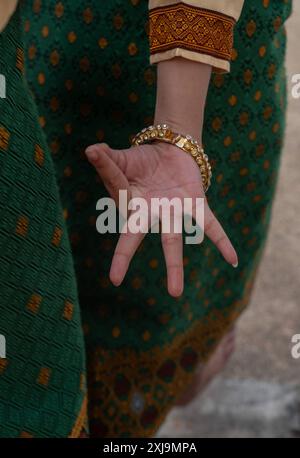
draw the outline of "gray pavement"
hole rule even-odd
[[[271,382],[248,379],[231,378],[216,380],[205,394],[187,408],[177,408],[172,411],[167,421],[160,431],[159,436],[171,438],[181,437],[186,438],[270,438],[287,438],[300,437],[300,393],[299,386],[292,384]]]
[[[288,42],[287,68],[289,84],[289,94],[288,125],[279,183],[274,207],[271,228],[263,260],[261,264],[250,306],[238,323],[237,349],[225,372],[219,376],[204,394],[200,396],[187,408],[174,409],[159,433],[162,437],[293,437],[300,434],[300,359],[293,359],[291,355],[291,335],[300,334],[300,227],[299,221],[300,209],[300,99],[291,99],[291,75],[300,73],[300,1],[294,1],[294,14],[287,24]]]

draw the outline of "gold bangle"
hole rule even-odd
[[[204,191],[206,193],[211,183],[212,172],[208,157],[205,153],[203,148],[189,135],[185,136],[172,131],[167,124],[160,124],[155,126],[150,126],[145,128],[132,138],[131,144],[136,146],[154,141],[155,140],[160,140],[175,145],[192,156],[195,160],[200,169]]]

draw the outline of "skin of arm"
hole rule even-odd
[[[17,0],[1,0],[0,3],[0,32],[2,31],[7,24],[11,16],[15,10],[17,4]]]
[[[179,57],[157,63],[157,91],[155,115],[154,124],[165,123],[169,125],[174,130],[185,135],[189,134],[201,143],[203,121],[205,105],[211,74],[212,67],[211,66]]]

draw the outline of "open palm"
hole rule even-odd
[[[112,198],[118,203],[119,190],[127,190],[130,198],[143,197],[149,204],[152,198],[166,198],[170,200],[174,198],[192,198],[194,203],[196,198],[205,198],[202,182],[199,169],[193,158],[175,146],[159,142],[155,142],[148,145],[135,146],[128,149],[118,150],[113,150],[105,143],[93,145],[87,148],[86,153],[89,160],[95,168]],[[168,290],[171,295],[176,297],[182,294],[184,286],[183,255],[183,241],[182,234],[172,231],[161,234],[162,245],[167,267]],[[132,258],[145,235],[144,231],[137,233],[127,232],[121,234],[114,254],[110,271],[110,279],[114,285],[119,286],[122,282],[125,276]],[[204,200],[204,232],[218,248],[227,262],[236,267],[238,261],[236,253],[227,235],[209,207],[206,199]]]

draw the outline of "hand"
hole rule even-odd
[[[117,202],[119,195],[119,190],[128,190],[130,198],[141,197],[145,199],[150,207],[150,198],[166,198],[171,199],[175,197],[183,198],[187,197],[195,199],[200,197],[205,198],[201,177],[199,169],[193,158],[175,146],[160,142],[147,145],[136,146],[123,150],[113,150],[106,143],[89,146],[86,151],[87,157],[98,173],[112,198]],[[184,286],[183,255],[183,243],[182,234],[172,233],[162,233],[161,238],[167,268],[168,290],[170,295],[176,297],[182,294]],[[128,232],[121,234],[115,250],[110,271],[110,279],[115,286],[120,286],[126,274],[131,260],[146,233],[132,233]],[[222,227],[210,209],[205,199],[204,214],[204,232],[209,237],[219,250],[227,262],[236,267],[238,261],[237,254]]]

